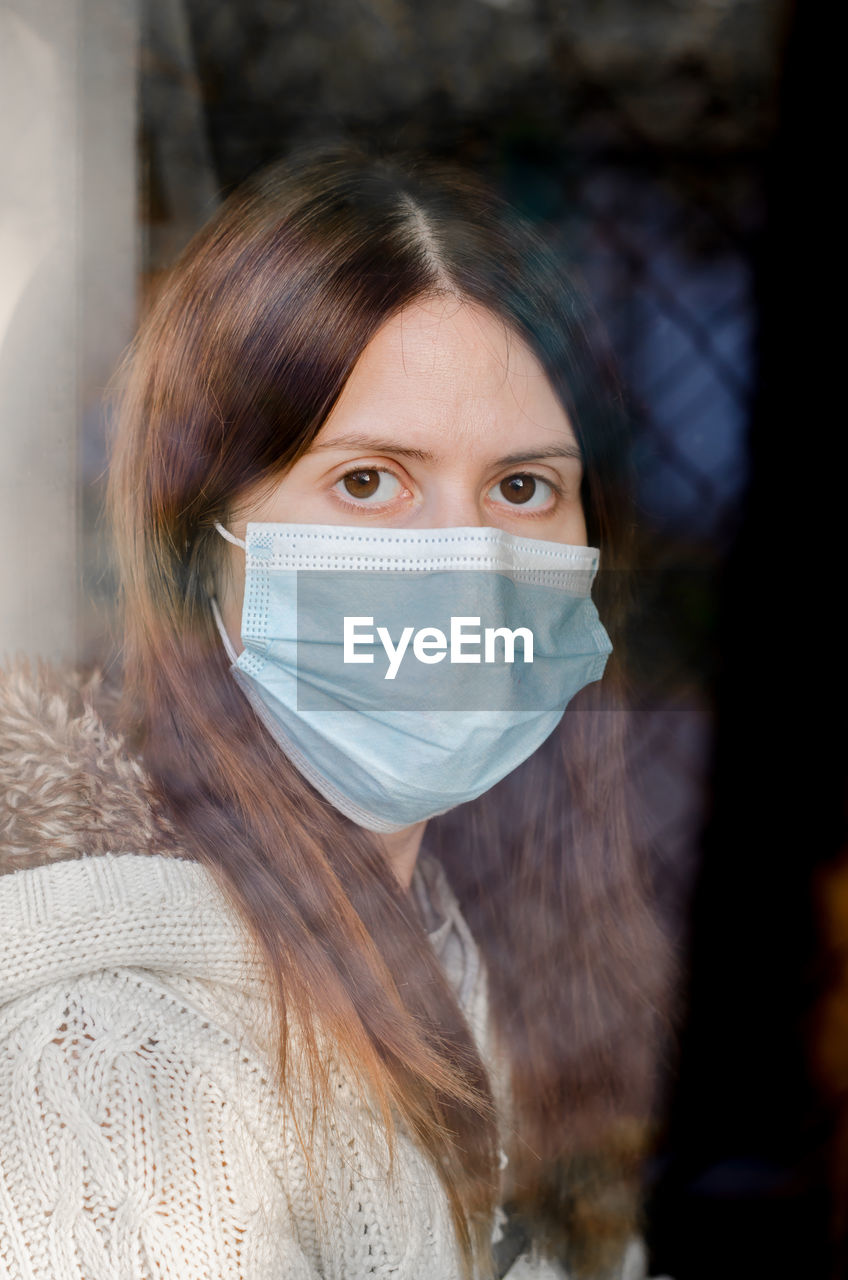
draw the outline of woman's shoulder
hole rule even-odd
[[[287,1090],[283,1096],[274,1083],[262,972],[246,965],[238,926],[204,866],[156,855],[103,854],[30,867],[0,878],[0,1116],[19,1117],[10,1132],[0,1120],[0,1147],[12,1160],[0,1159],[0,1196],[21,1212],[21,1238],[54,1248],[51,1223],[74,1223],[74,1239],[88,1229],[87,1214],[119,1222],[127,1257],[152,1220],[167,1216],[154,1247],[174,1259],[189,1257],[197,1274],[226,1275],[218,1214],[223,1206],[238,1258],[249,1242],[252,1258],[277,1249],[269,1264],[244,1264],[237,1273],[253,1278],[281,1274],[312,1277],[334,1271],[353,1280],[371,1268],[411,1280],[424,1274],[458,1278],[447,1205],[434,1173],[415,1144],[401,1133],[395,1168],[402,1192],[388,1178],[386,1149],[375,1129],[375,1114],[330,1050],[322,1058],[333,1102],[332,1114],[317,1116],[294,1037],[286,1057]],[[328,1222],[319,1219],[311,1190],[310,1167],[326,1190]],[[124,1274],[111,1253],[85,1272],[87,1276]]]
[[[250,987],[236,930],[203,866],[156,855],[102,854],[45,863],[0,876],[0,1191],[12,1225],[12,1257],[24,1274],[85,1275],[97,1280],[131,1271],[130,1258],[146,1256],[157,1273],[221,1276],[232,1272],[257,1280],[282,1271],[306,1280],[316,1274],[300,1242],[301,1225],[291,1214],[285,1182],[303,1177],[296,1146],[285,1131],[263,1048],[252,1036]]]
[[[119,691],[98,671],[86,673],[69,669],[22,663],[0,668],[0,874],[105,852],[176,852],[177,840],[152,807],[143,768],[128,750],[115,724]]]
[[[158,854],[107,853],[49,861],[0,876],[0,1005],[54,983],[68,984],[90,973],[119,968],[150,971],[157,979],[194,980],[260,995],[262,970],[238,919],[208,870],[199,863]]]

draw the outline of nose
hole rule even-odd
[[[421,527],[437,528],[454,527],[482,527],[486,525],[486,519],[481,509],[476,491],[470,484],[458,482],[446,482],[432,487],[418,513],[417,524]]]

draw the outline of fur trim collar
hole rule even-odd
[[[139,762],[130,756],[121,736],[108,726],[114,718],[118,698],[99,672],[84,676],[78,672],[20,664],[0,672],[0,874],[104,852],[174,853],[176,838],[166,823],[153,812],[146,776]]]

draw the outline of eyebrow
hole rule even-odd
[[[431,462],[439,460],[431,451],[399,445],[395,442],[358,435],[345,435],[312,445],[313,450],[327,450],[331,449],[350,450],[373,453],[388,453],[411,458],[424,462]],[[567,458],[582,461],[582,453],[578,444],[567,444],[546,446],[537,449],[517,451],[497,459],[495,465],[502,466],[517,464],[550,458]]]

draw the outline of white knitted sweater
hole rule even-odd
[[[460,1266],[446,1198],[434,1170],[413,1142],[400,1133],[393,1180],[368,1105],[327,1046],[339,1105],[310,1138],[311,1172],[298,1137],[309,1120],[309,1097],[288,1111],[270,1085],[268,1001],[263,975],[240,925],[209,872],[198,863],[156,853],[100,849],[87,857],[73,851],[69,834],[85,819],[85,807],[67,803],[68,776],[61,776],[63,822],[55,823],[50,762],[21,748],[17,702],[10,723],[0,687],[0,724],[18,743],[13,759],[0,748],[0,838],[0,928],[0,1280],[360,1280],[379,1276],[403,1280],[459,1280]],[[486,1060],[490,1063],[485,974],[479,954],[439,864],[422,854],[412,888],[435,947]],[[64,769],[79,743],[95,734],[98,779],[83,769],[89,805],[104,803],[98,785],[113,772],[106,796],[133,789],[113,739],[54,703],[46,707],[55,720],[44,741],[58,742]],[[52,854],[45,860],[22,857],[20,806],[37,795],[39,836],[53,829]],[[508,1271],[509,1280],[553,1280],[561,1270],[524,1255]],[[644,1250],[635,1240],[622,1263],[621,1280],[644,1276]],[[139,823],[126,809],[129,828]]]

